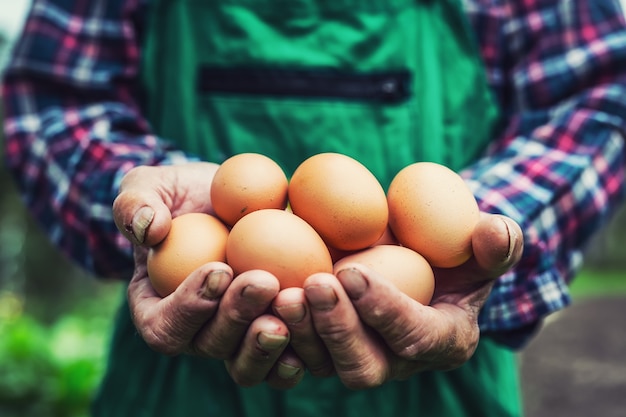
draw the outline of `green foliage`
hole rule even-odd
[[[577,299],[592,297],[622,296],[626,294],[626,272],[622,269],[616,269],[608,270],[588,267],[584,269],[576,276],[571,285],[571,291],[574,298]]]
[[[0,415],[4,417],[84,417],[88,415],[90,401],[105,368],[107,343],[111,322],[110,317],[105,317],[102,310],[98,315],[79,313],[67,314],[60,317],[48,326],[29,314],[10,314],[5,310],[0,312]],[[0,302],[10,299],[6,293],[0,297]]]
[[[119,301],[121,283],[99,282],[60,255],[26,212],[8,172],[3,165],[3,134],[0,128],[0,233],[0,417],[84,417],[88,415],[90,401],[106,364],[107,341],[110,334],[113,314]],[[0,101],[0,127],[2,123],[2,110]]]

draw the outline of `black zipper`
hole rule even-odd
[[[329,69],[305,69],[222,67],[215,67],[205,66],[200,68],[198,82],[199,91],[206,94],[215,93],[260,96],[341,99],[387,103],[391,104],[403,102],[409,98],[411,94],[410,90],[411,74],[408,70],[396,70],[392,71],[363,73],[342,71]]]

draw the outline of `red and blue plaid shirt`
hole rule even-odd
[[[519,222],[525,232],[526,250],[517,268],[499,279],[479,319],[482,331],[499,335],[511,346],[518,345],[541,318],[569,304],[568,285],[581,263],[583,246],[619,203],[623,189],[624,133],[626,129],[626,25],[617,0],[464,0],[484,58],[488,79],[503,113],[506,125],[482,159],[463,172],[483,211],[506,214]],[[100,276],[128,276],[133,265],[131,245],[120,235],[112,220],[111,205],[123,175],[133,166],[180,163],[192,158],[153,135],[137,101],[142,19],[149,4],[140,0],[36,0],[5,76],[2,93],[5,107],[6,159],[31,211],[45,229],[53,242],[82,266]]]

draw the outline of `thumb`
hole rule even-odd
[[[128,240],[137,245],[153,246],[163,240],[169,231],[172,217],[170,210],[163,201],[157,189],[151,186],[151,170],[155,168],[142,166],[134,168],[126,174],[120,187],[120,191],[113,204],[113,215],[116,226]]]
[[[479,267],[496,277],[513,267],[520,260],[523,250],[523,235],[520,226],[512,219],[503,215],[487,214],[483,214],[472,236],[472,246],[475,259]]]

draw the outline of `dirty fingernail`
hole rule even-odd
[[[278,376],[284,379],[291,379],[300,373],[301,369],[301,368],[286,364],[287,363],[279,362],[278,365],[276,372],[277,371]]]
[[[264,285],[250,284],[243,288],[241,294],[244,299],[245,297],[245,302],[250,303],[256,305],[267,304],[274,297],[276,292],[273,288]]]
[[[138,210],[133,217],[132,224],[132,232],[134,236],[138,243],[143,243],[145,239],[146,230],[151,223],[154,217],[155,213],[153,209],[149,206],[145,206]]]
[[[266,333],[267,332],[260,332],[257,337],[257,340],[261,348],[265,350],[276,350],[282,347],[287,343],[288,339],[286,336]]]
[[[502,219],[508,234],[509,240],[509,245],[508,250],[503,260],[506,264],[513,255],[517,242],[518,238],[517,233],[515,228],[510,226],[508,222],[504,219]]]
[[[206,278],[204,288],[204,292],[203,296],[208,299],[212,299],[219,298],[223,293],[228,286],[232,278],[228,272],[224,270],[214,270],[209,273]]]
[[[305,292],[307,299],[313,308],[320,310],[330,310],[336,305],[338,300],[336,295],[333,289],[329,286],[313,285],[306,288]]]
[[[301,322],[304,318],[306,313],[305,306],[301,303],[295,303],[277,307],[276,306],[276,311],[283,320],[287,323],[291,324],[295,324]]]
[[[344,288],[348,294],[352,299],[357,299],[361,297],[368,287],[368,283],[363,276],[360,271],[355,268],[349,268],[339,271],[337,274],[338,279],[340,280]]]

